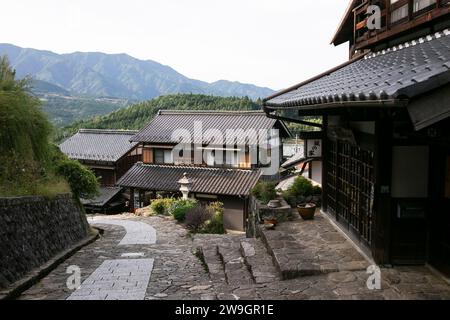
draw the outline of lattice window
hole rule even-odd
[[[374,194],[374,156],[373,152],[367,151],[343,142],[330,142],[328,153],[327,191],[328,209],[331,213],[335,214],[337,220],[343,224],[365,244],[370,246],[372,239],[372,225]]]

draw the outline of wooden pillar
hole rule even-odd
[[[392,173],[393,135],[393,125],[392,120],[389,115],[381,114],[375,125],[376,140],[375,145],[374,163],[375,185],[375,198],[373,218],[372,237],[372,249],[373,257],[376,263],[382,265],[386,265],[390,264],[391,239],[392,225],[392,215],[391,211],[392,202],[391,195]]]
[[[327,198],[328,192],[327,182],[328,176],[327,166],[328,164],[328,115],[323,115],[323,119],[322,140],[322,187],[323,193],[322,198],[322,210],[327,213],[328,207],[328,196]]]
[[[135,189],[134,188],[130,188],[130,196],[129,209],[130,213],[134,213],[135,206],[134,203],[134,193]]]

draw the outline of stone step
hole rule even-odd
[[[246,264],[243,256],[242,256],[240,244],[241,239],[234,239],[234,241],[225,241],[218,245],[218,252],[223,264],[226,278],[228,285],[247,285],[254,284],[255,282]]]
[[[211,279],[214,283],[222,284],[226,284],[226,279],[224,267],[223,263],[218,253],[218,245],[213,245],[209,247],[202,247],[202,250],[204,261],[208,269],[209,275]]]
[[[270,283],[275,281],[279,281],[281,278],[279,273],[273,262],[273,259],[262,242],[258,239],[251,238],[249,239],[245,239],[240,242],[241,252],[245,262],[256,284],[261,284]]]

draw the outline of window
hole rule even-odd
[[[405,4],[397,9],[393,10],[391,14],[391,22],[394,23],[399,21],[407,17],[408,17],[409,11],[409,4]]]
[[[173,162],[173,155],[172,150],[164,150],[164,163],[167,164],[173,164],[174,160]]]
[[[155,149],[154,154],[154,162],[157,164],[164,164],[164,150],[159,149]]]
[[[173,157],[172,150],[156,149],[155,148],[154,155],[154,160],[155,164],[173,164]]]
[[[149,164],[153,163],[153,149],[150,149],[147,148],[143,149],[143,161],[144,163]]]
[[[436,4],[436,0],[413,0],[413,5],[414,3],[413,10],[415,13],[427,8]]]

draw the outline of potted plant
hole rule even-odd
[[[312,182],[304,177],[300,176],[295,179],[293,184],[283,195],[286,200],[295,208],[297,208],[299,215],[305,220],[310,220],[314,219],[315,213],[317,208],[317,204],[312,201],[314,194],[318,189],[313,186]]]
[[[313,203],[309,203],[305,204],[301,204],[297,206],[297,209],[299,213],[303,220],[313,220],[315,216],[316,208],[317,210],[317,205]]]
[[[277,184],[273,182],[269,182],[261,181],[253,188],[252,193],[254,197],[258,200],[264,205],[270,209],[263,210],[267,213],[263,215],[262,219],[266,226],[276,226],[278,222],[276,216],[270,213],[274,210],[271,210],[281,206],[281,202],[277,199],[278,195],[276,189]]]

